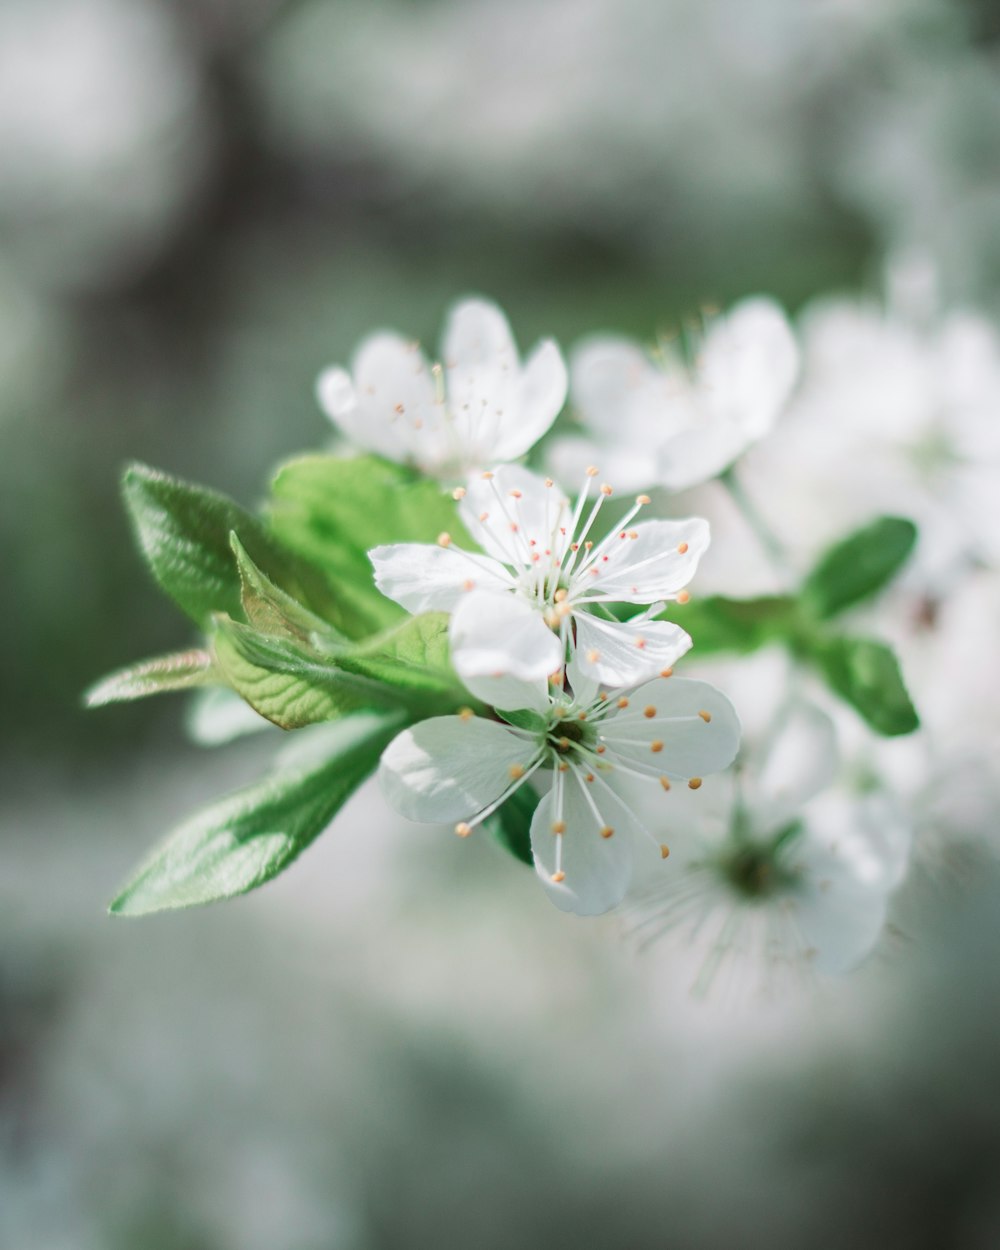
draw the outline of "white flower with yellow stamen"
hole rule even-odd
[[[475,693],[496,706],[509,706],[477,688],[476,682],[510,676],[524,680],[543,678],[560,668],[571,644],[579,665],[591,680],[610,686],[632,686],[670,668],[692,645],[688,634],[674,623],[653,620],[667,600],[687,601],[687,586],[709,541],[708,523],[701,519],[633,521],[650,499],[640,495],[619,523],[600,541],[589,538],[612,488],[602,483],[591,498],[597,471],[589,467],[576,506],[551,478],[543,478],[519,466],[507,465],[473,478],[456,492],[461,520],[486,554],[467,553],[442,534],[437,545],[400,543],[371,550],[377,588],[413,613],[436,610],[454,613],[451,626],[452,659],[459,674]],[[598,615],[611,603],[651,606],[625,623]]]
[[[812,969],[828,973],[848,972],[870,952],[884,929],[889,898],[906,874],[911,846],[911,828],[899,804],[888,791],[871,783],[859,791],[842,779],[834,723],[817,706],[796,702],[780,708],[769,739],[750,754],[745,765],[724,778],[697,812],[682,794],[669,810],[655,813],[637,792],[632,798],[659,837],[674,845],[675,871],[666,878],[653,874],[637,899],[635,931],[644,941],[669,935],[694,947],[699,964],[697,983],[705,989],[716,976],[755,991],[777,974]]]
[[[622,783],[627,777],[649,781],[663,800],[675,783],[698,790],[703,776],[729,766],[739,745],[739,723],[729,699],[705,682],[660,677],[625,695],[598,690],[571,662],[566,671],[571,690],[548,693],[544,682],[520,683],[518,726],[467,714],[429,719],[401,733],[384,752],[379,773],[383,791],[390,804],[410,819],[429,822],[456,822],[456,832],[465,837],[531,779],[544,778],[550,785],[537,807],[530,828],[535,867],[554,903],[561,909],[583,915],[603,914],[622,900],[631,878],[635,839],[652,837],[629,803]]]
[[[590,459],[599,458],[624,489],[661,485],[672,490],[686,489],[719,475],[751,445],[769,433],[788,399],[798,373],[799,355],[795,337],[781,308],[773,300],[757,297],[742,301],[726,315],[709,317],[696,342],[688,342],[692,359],[686,359],[679,342],[664,344],[654,356],[629,339],[601,335],[584,341],[573,352],[570,369],[570,398],[583,427],[582,435],[558,440],[551,449],[550,462],[559,473],[576,471]]]
[[[363,341],[354,356],[350,372],[338,366],[326,369],[317,380],[317,395],[321,408],[354,443],[399,462],[412,464],[431,475],[453,480],[495,462],[520,458],[546,433],[565,402],[568,374],[558,346],[550,339],[540,343],[522,367],[507,319],[497,305],[472,298],[457,305],[449,316],[442,344],[442,363],[428,364],[418,344],[390,331],[377,332]]]

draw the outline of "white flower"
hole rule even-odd
[[[779,969],[810,967],[827,973],[844,972],[857,965],[876,943],[884,925],[889,896],[906,874],[912,831],[891,794],[878,788],[856,793],[835,782],[839,767],[834,727],[827,715],[812,705],[798,704],[784,710],[772,741],[715,789],[715,811],[693,813],[680,801],[656,828],[663,838],[675,829],[671,844],[676,871],[658,879],[641,900],[638,932],[653,939],[669,932],[702,948],[701,982],[704,986],[728,961],[732,979],[743,979],[745,988],[759,976]]]
[[[623,795],[622,781],[627,777],[647,779],[662,799],[676,781],[699,789],[702,776],[726,768],[735,756],[739,740],[739,723],[729,699],[707,683],[676,678],[653,680],[626,696],[599,690],[570,664],[568,672],[575,692],[548,694],[544,683],[522,684],[517,726],[466,714],[426,720],[398,735],[383,754],[379,775],[384,794],[392,806],[411,819],[429,822],[457,822],[456,832],[465,837],[533,777],[544,776],[552,785],[538,803],[530,829],[536,869],[554,903],[561,909],[583,915],[598,915],[617,905],[629,885],[636,837],[652,838]]]
[[[722,473],[749,445],[769,433],[792,390],[798,371],[798,348],[783,311],[770,299],[755,297],[738,304],[726,315],[710,320],[690,365],[677,348],[665,344],[654,359],[628,339],[604,336],[583,341],[571,357],[571,400],[586,430],[585,436],[555,442],[551,461],[557,472],[567,472],[597,457],[625,490],[658,484],[674,490],[685,489]]]
[[[686,587],[709,540],[708,525],[701,519],[631,522],[649,499],[642,495],[603,541],[591,541],[588,536],[612,490],[603,484],[592,501],[588,492],[596,470],[590,470],[575,507],[551,478],[543,479],[520,466],[505,466],[470,480],[467,488],[459,488],[461,520],[486,555],[467,553],[442,534],[438,546],[406,543],[377,547],[370,552],[377,588],[413,613],[434,610],[454,612],[451,628],[452,658],[459,676],[478,694],[474,681],[507,674],[525,680],[544,678],[562,666],[568,644],[574,643],[580,667],[594,680],[610,686],[635,685],[669,668],[692,644],[687,633],[672,623],[652,620],[667,599],[686,601]],[[652,605],[649,611],[625,623],[595,615],[607,603]],[[496,706],[498,699],[480,695]]]
[[[818,547],[878,514],[894,513],[914,519],[921,533],[915,559],[904,576],[912,584],[951,585],[958,564],[982,559],[1000,568],[1000,511],[995,504],[1000,475],[1000,333],[986,318],[967,311],[936,311],[931,316],[907,303],[840,298],[819,300],[802,315],[803,383],[782,427],[782,437],[756,450],[744,464],[743,484],[773,527],[786,528],[789,514],[797,523],[785,536],[794,556],[812,559]]]
[[[522,367],[506,317],[495,304],[472,298],[456,305],[449,316],[442,344],[442,364],[429,365],[418,344],[386,330],[364,339],[354,356],[351,372],[339,367],[326,368],[317,381],[317,398],[325,412],[354,443],[394,460],[413,464],[434,477],[456,478],[495,462],[515,459],[525,454],[548,429],[564,404],[567,386],[566,368],[557,345],[549,339],[540,343]]]

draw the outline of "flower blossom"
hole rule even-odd
[[[613,489],[605,483],[590,497],[597,469],[589,469],[575,507],[551,478],[543,479],[522,467],[508,465],[474,478],[457,491],[461,521],[486,554],[464,551],[444,533],[437,545],[404,543],[377,547],[370,552],[377,588],[413,613],[435,610],[451,612],[452,662],[465,683],[490,704],[508,707],[493,689],[482,690],[474,683],[512,676],[523,681],[545,678],[562,666],[569,644],[575,645],[578,665],[593,680],[611,686],[635,685],[672,666],[692,644],[686,632],[674,623],[653,620],[668,599],[687,601],[686,587],[710,538],[707,522],[699,519],[632,522],[650,498],[640,495],[619,523],[599,542],[588,538]],[[625,623],[599,615],[609,602],[651,606]]]
[[[770,432],[791,393],[798,371],[798,347],[782,309],[770,299],[757,297],[739,303],[726,315],[708,319],[701,344],[691,344],[693,360],[686,360],[679,343],[665,344],[652,356],[627,338],[604,336],[587,339],[577,346],[571,358],[571,400],[584,428],[584,435],[555,441],[550,460],[556,472],[568,472],[597,457],[624,490],[660,485],[672,490],[686,489],[722,473],[748,446]]]
[[[626,694],[602,691],[571,663],[566,667],[571,689],[550,691],[544,682],[521,683],[517,725],[474,716],[471,712],[426,720],[400,733],[383,753],[379,776],[385,798],[405,817],[424,822],[456,822],[456,833],[466,836],[534,777],[551,783],[538,804],[530,827],[535,868],[556,907],[582,915],[598,915],[619,904],[630,882],[637,839],[646,840],[665,859],[669,851],[655,841],[630,804],[621,783],[628,777],[650,782],[663,801],[676,782],[700,789],[703,776],[729,766],[739,745],[739,724],[730,700],[706,682],[660,677]]]
[[[442,363],[428,364],[418,344],[386,330],[367,337],[355,352],[350,372],[338,366],[325,369],[317,380],[317,401],[333,422],[357,445],[397,461],[414,465],[429,475],[451,480],[495,462],[513,460],[525,454],[549,428],[565,402],[568,375],[560,351],[552,340],[541,341],[522,367],[507,319],[495,304],[473,298],[455,305],[449,316],[442,343]]]
[[[828,715],[809,703],[785,705],[767,743],[720,785],[697,814],[682,799],[654,827],[663,838],[675,829],[675,873],[656,879],[638,901],[637,933],[649,940],[669,934],[699,946],[704,956],[699,978],[703,988],[728,962],[732,980],[747,988],[762,974],[806,967],[833,974],[850,970],[870,952],[883,930],[889,897],[902,880],[908,865],[912,831],[900,807],[886,790],[872,787],[853,791],[841,781],[835,729]]]

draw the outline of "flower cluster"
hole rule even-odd
[[[704,520],[638,520],[652,499],[640,494],[609,528],[601,524],[615,490],[588,464],[574,502],[556,481],[510,462],[546,432],[565,401],[566,374],[558,348],[545,342],[522,370],[507,322],[497,307],[469,300],[454,310],[444,335],[443,365],[427,365],[417,347],[394,335],[378,334],[361,345],[351,373],[331,368],[320,377],[319,398],[331,418],[354,440],[447,478],[461,468],[474,470],[453,492],[459,520],[476,550],[466,548],[444,530],[435,544],[396,542],[369,551],[378,590],[412,613],[448,612],[451,660],[465,687],[489,709],[483,718],[469,712],[424,721],[400,734],[383,756],[380,774],[387,799],[414,820],[452,821],[465,836],[528,783],[544,784],[529,831],[535,866],[558,907],[584,914],[597,914],[619,904],[630,882],[633,837],[650,834],[622,798],[617,779],[624,775],[645,777],[664,790],[679,780],[698,788],[702,776],[730,765],[740,742],[737,718],[723,695],[701,682],[670,681],[673,666],[691,646],[691,637],[674,622],[657,619],[668,601],[687,602],[687,586],[710,539]],[[620,620],[613,606],[632,611]]]
[[[837,498],[815,475],[791,470],[772,429],[796,431],[821,400],[858,379],[821,344],[870,338],[842,311],[817,339],[823,318],[807,314],[805,347],[775,302],[755,296],[648,349],[620,338],[586,338],[568,357],[546,339],[523,362],[504,313],[484,299],[463,300],[448,315],[438,362],[397,332],[380,331],[363,340],[350,365],[321,372],[316,396],[339,436],[332,454],[305,455],[278,468],[263,517],[216,494],[135,465],[125,476],[125,498],[152,573],[203,634],[200,645],[114,674],[89,692],[93,704],[196,686],[195,733],[214,743],[270,722],[303,735],[264,781],[186,822],[124,889],[111,909],[134,914],[210,901],[254,888],[286,868],[373,772],[389,805],[411,820],[449,824],[461,838],[482,829],[532,867],[557,908],[589,917],[624,904],[637,933],[684,934],[689,948],[706,942],[701,977],[727,961],[843,971],[874,946],[909,862],[918,813],[878,740],[911,734],[920,724],[894,651],[878,637],[854,632],[855,606],[889,601],[890,586],[918,541],[908,515],[884,515],[852,487],[860,527],[816,550],[808,547],[808,526],[769,528],[784,499],[804,492],[821,511]],[[962,428],[982,429],[1000,359],[982,325],[965,318],[928,335],[956,371],[941,393],[963,411]],[[696,574],[720,587],[755,579],[760,563],[772,563],[757,598],[689,594]],[[716,672],[733,701],[696,669],[674,675],[694,657],[734,656]],[[909,408],[903,395],[895,445],[909,447]],[[728,524],[725,540],[710,547],[710,522],[688,508]],[[892,618],[880,617],[878,629],[908,646]],[[885,341],[901,338],[886,318]]]

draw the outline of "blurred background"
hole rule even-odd
[[[521,345],[609,328],[643,337],[696,307],[767,290],[794,312],[820,293],[878,291],[888,255],[916,248],[934,264],[943,301],[1000,315],[1000,17],[986,0],[346,0],[7,0],[0,7],[0,482],[4,580],[0,924],[0,1245],[45,1250],[229,1250],[511,1245],[992,1247],[1000,1244],[1000,1100],[997,870],[992,855],[963,848],[913,871],[890,942],[852,978],[748,1004],[691,998],[683,951],[640,953],[616,920],[582,924],[553,910],[527,871],[490,848],[391,820],[365,791],[294,870],[259,894],[225,907],[139,922],[109,921],[103,908],[122,877],[164,831],[200,803],[256,776],[275,745],[271,734],[208,754],[187,743],[179,701],[82,713],[79,692],[105,670],[186,642],[185,624],[153,587],[133,549],[116,488],[122,463],[134,457],[257,503],[273,462],[330,438],[312,397],[313,377],[374,327],[390,325],[434,344],[447,304],[469,291],[491,295],[507,309]]]

